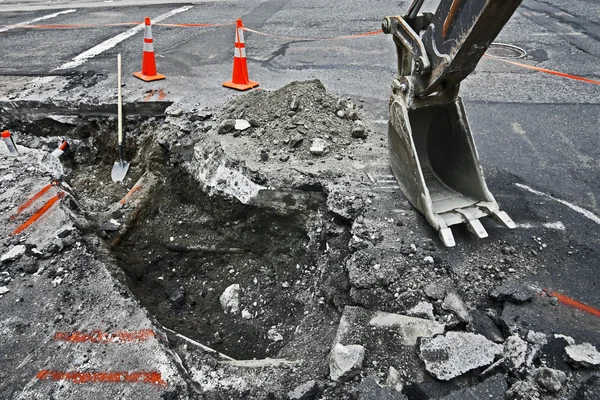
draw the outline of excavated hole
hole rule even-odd
[[[319,307],[323,281],[332,279],[327,271],[332,268],[339,269],[348,253],[347,243],[350,237],[348,222],[330,213],[326,207],[326,195],[317,188],[307,189],[317,191],[271,196],[280,203],[273,209],[263,202],[260,206],[245,205],[229,198],[205,195],[198,183],[183,170],[176,160],[180,157],[163,149],[148,136],[144,139],[147,121],[131,118],[126,125],[129,136],[126,149],[131,166],[124,185],[111,183],[110,172],[116,157],[116,120],[104,118],[88,118],[74,126],[44,120],[27,126],[26,130],[38,132],[36,136],[27,138],[25,145],[51,148],[64,137],[72,146],[61,160],[66,170],[62,180],[70,185],[77,200],[93,223],[94,230],[110,247],[120,268],[125,272],[126,283],[136,297],[162,325],[236,359],[275,357],[294,335],[294,331],[306,313]],[[127,192],[147,169],[157,176],[159,183],[150,191],[150,198],[138,211],[125,234],[103,231],[102,226],[108,219],[127,220],[127,210],[107,213]],[[237,283],[241,287],[239,309],[236,313],[225,313],[219,299],[226,288]],[[294,208],[287,211],[281,211],[281,198]],[[150,120],[150,125],[159,126],[161,121]]]

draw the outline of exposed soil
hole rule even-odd
[[[318,213],[325,213],[324,202],[311,204],[308,212],[282,215],[272,210],[243,205],[233,200],[207,196],[199,190],[195,181],[180,173],[174,173],[165,178],[152,202],[144,211],[136,228],[116,250],[118,263],[128,276],[131,290],[162,324],[236,359],[246,359],[272,357],[286,344],[286,340],[303,317],[306,303],[313,301],[319,274],[316,266],[320,258],[325,256],[320,242],[308,236],[309,224],[314,224]],[[227,287],[236,283],[241,285],[240,306],[241,312],[225,314],[218,298]]]

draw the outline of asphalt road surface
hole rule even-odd
[[[123,53],[125,93],[127,101],[144,101],[150,89],[163,89],[167,99],[191,107],[215,106],[238,94],[220,87],[231,75],[235,18],[242,18],[246,27],[261,33],[245,32],[250,76],[268,90],[278,88],[292,81],[319,78],[330,91],[364,100],[365,109],[380,129],[385,130],[391,79],[396,75],[396,53],[391,37],[382,34],[360,35],[378,30],[383,16],[401,14],[407,9],[407,1],[353,0],[334,3],[314,0],[220,1],[179,2],[116,1],[0,1],[0,84],[0,98],[5,90],[39,77],[53,77],[75,72],[98,77],[90,87],[75,88],[77,101],[114,99],[116,53]],[[548,268],[539,275],[536,282],[600,309],[600,182],[600,84],[600,4],[595,0],[525,0],[496,41],[521,47],[527,55],[515,62],[592,79],[595,83],[548,74],[491,58],[483,58],[476,70],[462,85],[462,94],[489,185],[501,205],[523,229],[531,229],[531,236],[542,237],[547,246],[540,254]],[[141,67],[142,31],[124,34],[147,16],[164,20],[153,28],[159,73],[167,75],[166,80],[146,85],[130,75]],[[474,239],[459,238],[461,250],[476,252],[479,242]],[[570,246],[570,253],[555,250],[558,244]],[[86,59],[77,56],[92,49],[93,57]],[[490,227],[493,236],[508,234]]]

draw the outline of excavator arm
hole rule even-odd
[[[473,71],[489,46],[520,4],[521,0],[441,0],[435,13],[419,13],[424,0],[414,0],[404,16],[385,17],[382,26],[384,32],[392,35],[398,53],[398,77],[393,81],[388,130],[391,169],[404,194],[438,232],[443,243],[450,248],[456,244],[450,226],[465,223],[470,231],[480,238],[489,236],[479,219],[489,215],[510,229],[516,226],[505,212],[500,211],[497,203],[487,187],[462,101],[458,95],[460,83]]]

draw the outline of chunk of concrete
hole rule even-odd
[[[14,246],[7,252],[0,257],[0,262],[5,263],[6,263],[18,260],[24,253],[25,255],[26,247],[23,245],[18,245]]]
[[[388,370],[388,374],[386,379],[385,386],[392,388],[399,392],[401,392],[403,388],[403,383],[400,374],[398,370],[391,366],[390,366]]]
[[[425,364],[425,369],[438,379],[443,380],[449,380],[459,376],[471,370],[491,364],[494,360],[496,356],[501,354],[503,350],[503,346],[495,343],[478,334],[463,332],[449,332],[444,336],[437,336],[433,338],[422,338],[420,346],[420,355]]]
[[[584,343],[579,345],[572,345],[566,346],[565,350],[569,363],[575,367],[595,368],[594,369],[600,368],[600,353],[596,348],[596,347],[589,343]]]
[[[329,356],[330,379],[334,381],[347,381],[351,379],[355,376],[360,373],[365,354],[365,348],[361,345],[353,345],[345,346],[339,343],[337,343],[333,348]]]
[[[226,288],[220,297],[220,302],[224,312],[227,313],[237,314],[239,310],[239,306],[240,284],[233,284]]]
[[[501,374],[496,374],[479,384],[457,391],[438,399],[439,400],[504,400],[508,386],[505,377]]]
[[[441,300],[445,298],[446,292],[446,287],[443,285],[433,282],[423,288],[425,295],[430,298],[437,300]]]
[[[250,122],[246,120],[242,119],[236,119],[235,122],[234,129],[239,131],[243,131],[249,129],[251,126]]]
[[[445,325],[438,322],[420,318],[411,317],[399,314],[380,312],[376,312],[369,322],[369,326],[393,328],[398,329],[403,344],[413,346],[417,344],[418,338],[429,337],[443,333],[445,329]]]
[[[517,335],[512,335],[505,340],[504,347],[504,357],[508,368],[517,370],[525,364],[526,360],[527,353],[528,347],[527,342],[522,339]]]
[[[538,370],[536,379],[538,384],[542,387],[548,391],[552,393],[558,392],[561,388],[567,377],[566,373],[562,371],[544,367]]]

